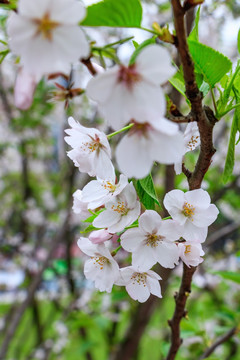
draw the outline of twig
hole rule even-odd
[[[219,240],[220,238],[225,237],[228,235],[229,235],[237,230],[239,230],[240,228],[240,223],[231,223],[212,233],[208,238],[206,242],[207,247],[208,246]]]
[[[97,72],[94,67],[90,59],[90,58],[86,59],[81,59],[81,61],[88,69],[90,73],[94,76],[98,73]]]
[[[199,359],[200,360],[204,359],[208,357],[214,352],[216,348],[222,344],[227,341],[237,333],[238,331],[237,327],[236,326],[231,329],[225,334],[217,339],[216,342],[211,345],[203,354]]]

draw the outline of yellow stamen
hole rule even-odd
[[[185,245],[185,249],[184,254],[189,254],[191,251],[191,245]]]
[[[195,212],[195,208],[190,204],[186,202],[185,202],[183,206],[182,212],[185,216],[189,218],[193,221],[192,216],[193,216]]]
[[[61,24],[58,23],[58,22],[51,20],[49,14],[47,13],[40,19],[34,19],[34,22],[37,26],[37,30],[36,35],[42,35],[43,37],[44,38],[50,41],[52,41],[52,31]]]
[[[165,238],[162,236],[154,234],[150,234],[150,236],[149,234],[146,241],[146,245],[149,246],[153,247],[157,247],[159,242],[160,242]]]
[[[147,279],[146,273],[135,273],[131,276],[131,280],[133,280],[133,281],[134,286],[137,282],[138,285],[144,285],[142,286],[146,287],[146,277]]]

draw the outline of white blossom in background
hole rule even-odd
[[[105,204],[106,210],[102,211],[93,221],[93,226],[100,228],[107,228],[108,232],[115,233],[121,231],[126,227],[132,224],[137,219],[140,214],[141,207],[137,197],[136,191],[132,183],[127,184],[120,194]]]
[[[142,303],[146,301],[149,297],[151,293],[152,294],[160,298],[162,297],[161,292],[159,281],[162,278],[158,274],[151,270],[144,272],[140,272],[132,266],[131,266],[120,269],[120,275],[118,279],[114,284],[121,286],[126,286],[126,290],[131,298],[138,301]]]
[[[205,254],[200,243],[186,241],[188,242],[179,243],[178,245],[179,255],[182,260],[188,267],[191,266],[197,266],[205,260],[201,257]]]
[[[83,188],[82,193],[82,201],[87,202],[89,209],[95,209],[98,207],[103,205],[114,197],[120,194],[125,187],[128,183],[128,180],[126,176],[121,174],[117,185],[115,181],[116,178],[114,170],[110,177],[103,180],[99,178],[91,181]]]
[[[21,57],[21,63],[28,72],[41,77],[42,75],[57,72],[70,73],[71,63],[79,61],[79,58],[86,58],[89,54],[89,45],[82,30],[80,28],[78,24],[86,16],[86,10],[79,0],[18,0],[18,13],[12,12],[9,18],[7,26],[7,31],[9,38],[9,46],[13,53]]]
[[[166,194],[163,202],[165,207],[174,220],[176,220],[179,224],[183,226],[183,231],[182,236],[185,240],[190,241],[194,241],[201,242],[205,241],[207,234],[208,230],[208,226],[212,224],[216,219],[219,212],[217,208],[214,204],[210,204],[211,200],[208,193],[202,189],[196,189],[185,193],[180,190],[172,190]]]
[[[107,248],[104,244],[94,244],[86,238],[81,237],[77,243],[81,251],[91,258],[85,262],[84,267],[84,273],[87,279],[95,282],[95,287],[101,291],[111,292],[113,285],[119,276],[119,267],[117,263],[112,256]]]
[[[82,191],[80,190],[78,190],[73,193],[73,205],[72,209],[74,213],[79,215],[79,220],[84,220],[88,218],[91,215],[89,211],[88,210],[88,205],[86,202],[82,202]]]
[[[190,151],[192,151],[196,149],[200,144],[200,135],[197,123],[196,122],[192,122],[188,124],[183,135],[184,139],[184,145],[185,149],[184,154]],[[174,168],[177,175],[179,175],[182,171],[182,161],[181,161],[174,163]]]
[[[15,106],[22,110],[27,110],[31,105],[33,101],[33,98],[36,86],[40,79],[39,77],[31,74],[27,72],[23,69],[20,69],[18,72],[14,88],[14,102]]]
[[[91,79],[87,87],[86,92],[89,97],[97,102],[107,122],[113,129],[118,130],[132,119],[136,119],[140,123],[145,123],[147,118],[151,123],[155,123],[164,116],[166,109],[166,103],[163,91],[159,85],[164,83],[174,74],[176,70],[171,63],[171,57],[166,49],[158,45],[150,45],[143,49],[137,57],[135,63],[127,67],[123,65],[117,65],[101,74]]]
[[[72,128],[64,131],[70,136],[66,136],[64,139],[73,149],[68,152],[67,154],[72,161],[73,161],[75,166],[79,168],[79,171],[88,173],[91,176],[97,176],[103,179],[107,179],[112,177],[114,170],[111,160],[111,149],[106,135],[102,132],[94,128],[88,128],[84,127],[74,120],[71,116],[68,120],[69,124]]]
[[[139,227],[130,229],[124,232],[121,236],[121,246],[127,251],[132,252],[132,264],[134,268],[140,271],[146,271],[151,268],[154,264],[158,263],[164,267],[169,268],[173,268],[177,264],[179,259],[178,248],[175,241],[179,239],[181,235],[181,228],[174,220],[162,220],[160,216],[156,211],[151,210],[147,210],[139,217]]]
[[[120,141],[116,149],[116,160],[120,171],[130,178],[132,177],[139,178],[143,178],[149,174],[151,170],[154,161],[165,164],[172,164],[175,162],[181,161],[184,153],[184,146],[183,135],[178,129],[178,125],[173,123],[166,119],[160,118],[158,123],[154,125],[146,122],[144,123],[140,123],[134,122],[133,126],[125,136]]]

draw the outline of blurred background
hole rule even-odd
[[[1,4],[0,14],[0,194],[0,360],[13,360],[121,360],[161,360],[166,356],[169,345],[169,330],[167,322],[174,310],[174,293],[178,290],[182,271],[182,263],[172,272],[159,268],[159,273],[162,277],[163,299],[152,297],[142,305],[130,299],[124,288],[114,287],[112,294],[97,292],[92,283],[84,279],[83,268],[85,258],[76,245],[77,240],[86,226],[72,211],[72,193],[89,182],[89,176],[80,173],[66,156],[67,147],[64,141],[64,129],[68,128],[67,117],[72,116],[86,126],[97,127],[104,131],[109,131],[97,111],[95,104],[90,102],[85,95],[73,96],[72,89],[84,88],[91,76],[83,64],[75,64],[68,78],[43,79],[37,86],[32,106],[29,110],[21,111],[14,106],[13,90],[19,61],[6,51],[6,22],[9,11]],[[183,344],[176,360],[196,360],[220,336],[240,323],[240,216],[240,147],[236,146],[236,161],[233,174],[229,182],[224,185],[221,177],[224,165],[232,116],[231,113],[215,127],[215,146],[217,150],[203,184],[220,210],[218,220],[210,227],[208,239],[204,245],[205,261],[199,267],[194,277],[192,294],[188,303],[188,313],[181,324]],[[224,53],[236,64],[237,58],[237,36],[240,25],[240,1],[214,1],[208,0],[202,5],[200,23],[200,41]],[[165,193],[176,187],[187,191],[187,183],[184,175],[175,176],[172,166],[154,165],[153,173],[157,194],[161,204]],[[151,35],[141,30],[104,28],[100,29],[85,29],[89,39],[100,46],[131,36],[140,43]],[[162,25],[168,22],[173,30],[170,1],[142,1],[144,12],[144,26],[150,28],[154,20]],[[239,335],[229,339],[224,345],[217,348],[210,360],[239,360]],[[166,92],[185,114],[188,110],[186,103],[170,86],[166,86]],[[114,48],[124,63],[134,49],[131,41]],[[197,157],[197,152],[186,155],[187,165],[192,169]],[[189,32],[194,20],[194,12],[188,12]],[[96,53],[96,63],[103,65],[103,57]],[[106,65],[111,65],[113,60],[105,59]],[[211,98],[205,101],[211,106]],[[56,83],[66,90],[62,91]],[[174,57],[174,49],[170,48]]]

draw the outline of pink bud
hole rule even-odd
[[[23,69],[20,69],[17,76],[15,84],[14,93],[14,100],[15,106],[22,110],[26,110],[31,106],[33,99],[35,89],[37,84],[40,79],[29,73],[24,71]]]
[[[91,232],[90,236],[89,234],[89,239],[92,243],[97,244],[104,242],[108,240],[112,237],[112,234],[108,233],[108,231],[101,229],[102,230],[98,230]]]

